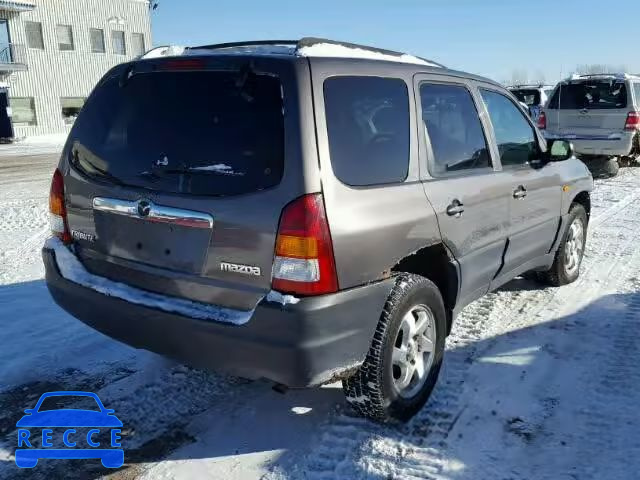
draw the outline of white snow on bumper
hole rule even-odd
[[[85,268],[73,253],[57,237],[50,237],[45,243],[45,248],[54,250],[57,264],[61,274],[65,279],[105,295],[118,298],[136,304],[203,320],[207,320],[240,325],[247,323],[253,315],[255,308],[249,311],[243,311],[171,297],[146,291],[104,278],[90,273]]]

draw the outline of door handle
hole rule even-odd
[[[513,198],[518,199],[522,199],[527,196],[527,191],[525,187],[521,185],[520,184],[513,192]]]
[[[451,204],[447,207],[446,212],[449,216],[451,216],[460,217],[461,215],[464,211],[464,206],[458,199],[454,199]]]

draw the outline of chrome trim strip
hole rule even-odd
[[[93,200],[93,209],[98,211],[131,217],[141,220],[157,223],[166,223],[179,225],[194,228],[212,229],[215,221],[211,215],[205,213],[158,205],[148,200],[130,201],[110,198],[96,197]],[[142,216],[139,212],[139,207],[141,203],[148,207],[148,214]]]

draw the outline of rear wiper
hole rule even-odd
[[[87,175],[94,177],[103,177],[107,178],[112,182],[119,185],[126,185],[123,181],[109,172],[99,167],[89,160],[85,158],[81,161],[77,153],[72,155],[72,165],[79,169]],[[88,169],[82,164],[86,164],[90,166],[90,169]],[[97,173],[98,175],[94,174]]]
[[[169,168],[163,167],[158,167],[154,166],[150,172],[144,172],[140,175],[149,175],[153,176],[162,175],[169,175],[173,174],[178,175],[184,174],[191,175],[219,175],[230,176],[229,173],[222,170],[211,169],[207,169],[195,167],[173,167]]]

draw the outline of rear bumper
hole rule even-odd
[[[99,293],[63,278],[58,269],[54,251],[44,248],[43,255],[48,289],[58,305],[89,326],[115,339],[134,347],[149,350],[195,366],[249,378],[265,378],[293,387],[318,385],[338,377],[343,373],[360,365],[365,358],[381,312],[394,281],[390,279],[330,295],[302,299],[296,304],[282,305],[264,301],[258,304],[251,319],[243,325],[234,325],[197,319],[133,303]]]
[[[546,132],[545,137],[550,140],[553,139],[564,139],[572,142],[576,153],[585,155],[618,156],[628,156],[632,151],[635,132],[620,132],[615,134],[598,136],[599,135],[585,135],[562,133],[558,134],[551,132]]]

